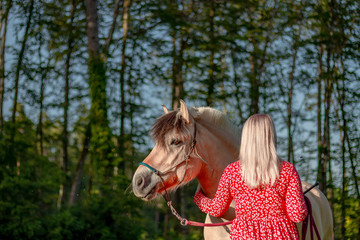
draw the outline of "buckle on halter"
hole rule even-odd
[[[180,221],[180,223],[182,226],[186,226],[187,224],[187,222],[188,220],[184,218]]]

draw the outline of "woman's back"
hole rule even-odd
[[[295,223],[303,221],[307,214],[307,210],[302,191],[300,178],[293,164],[281,160],[278,156],[276,150],[276,133],[274,124],[271,118],[268,114],[253,114],[245,123],[243,127],[239,155],[239,161],[233,163],[226,167],[222,176],[216,193],[214,199],[210,199],[206,197],[199,191],[195,196],[194,200],[201,210],[216,217],[220,217],[225,213],[233,199],[235,200],[235,209],[236,217],[232,224],[231,233],[231,239],[267,239],[290,240],[299,239],[299,235]]]
[[[303,197],[300,180],[295,167],[290,163],[283,161],[279,177],[273,186],[265,186],[252,189],[248,187],[242,177],[240,162],[236,162],[231,164],[225,169],[216,194],[214,200],[206,199],[201,193],[197,193],[194,200],[201,210],[217,217],[221,216],[227,208],[231,200],[235,200],[235,207],[236,217],[232,225],[231,235],[231,239],[282,239],[291,240],[299,238],[295,223],[303,221],[307,214],[307,209]]]
[[[238,161],[228,166],[233,170],[231,170],[232,174],[230,182],[230,191],[236,203],[236,215],[239,217],[247,217],[253,219],[288,217],[293,221],[298,222],[295,215],[291,211],[287,212],[287,204],[289,208],[291,204],[295,204],[296,200],[294,196],[299,196],[302,192],[290,195],[286,198],[288,185],[292,184],[291,180],[295,170],[294,166],[287,162],[283,161],[279,179],[275,182],[274,186],[265,186],[254,189],[250,189],[243,180],[241,174],[241,167]],[[290,191],[303,191],[300,189],[292,188]]]

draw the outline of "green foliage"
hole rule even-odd
[[[137,239],[141,230],[141,226],[137,222],[140,216],[138,210],[139,200],[134,197],[129,195],[125,190],[130,181],[121,176],[112,178],[112,184],[117,187],[112,189],[107,187],[103,188],[102,194],[93,195],[89,196],[70,209],[66,209],[49,216],[47,222],[48,222],[47,229],[49,239],[101,239],[105,240],[118,239]]]
[[[139,224],[141,217],[139,210],[140,201],[127,191],[130,184],[129,179],[121,175],[114,176],[104,185],[100,186],[99,194],[88,195],[84,192],[80,202],[73,207],[58,209],[56,205],[62,173],[58,165],[45,157],[37,155],[35,143],[29,136],[35,136],[33,124],[23,115],[24,122],[19,120],[18,125],[27,130],[17,132],[16,150],[21,150],[17,158],[21,166],[12,168],[2,163],[0,171],[0,239],[60,239],[138,239],[143,228]],[[6,146],[6,136],[0,139],[0,146]],[[2,159],[5,153],[1,147]]]
[[[112,133],[110,128],[107,114],[108,108],[107,104],[106,85],[106,79],[105,66],[103,60],[97,56],[91,56],[89,60],[89,72],[90,94],[92,104],[90,111],[91,133],[91,137],[90,152],[92,153],[97,171],[97,174],[103,175],[109,174],[109,170],[114,166],[114,145],[112,139]]]
[[[57,197],[57,189],[59,185],[59,168],[53,163],[49,162],[46,158],[38,156],[26,156],[22,160],[20,169],[11,169],[3,167],[1,171],[0,198],[0,239],[40,239],[46,232],[46,228],[44,218],[48,214],[52,212],[50,209],[54,209]]]
[[[110,44],[105,60],[98,56],[89,56],[87,49],[86,1],[59,0],[36,0],[22,65],[16,66],[28,15],[29,1],[16,0],[9,14],[8,31],[5,49],[5,70],[4,115],[5,123],[0,134],[0,239],[202,239],[202,228],[182,228],[161,198],[146,205],[134,197],[127,189],[138,162],[143,160],[151,147],[148,131],[155,117],[161,114],[161,103],[168,106],[178,90],[191,105],[202,106],[207,103],[227,113],[240,126],[251,113],[258,111],[270,113],[274,117],[278,133],[280,155],[286,160],[289,147],[288,137],[293,137],[294,161],[303,177],[311,182],[316,179],[317,156],[324,147],[318,146],[316,130],[318,109],[323,130],[324,112],[324,81],[330,79],[333,84],[329,117],[331,162],[333,182],[329,188],[334,190],[333,204],[336,238],[356,239],[359,235],[359,198],[355,180],[359,183],[360,107],[359,60],[359,0],[329,1],[247,1],[190,1],[156,0],[132,1],[128,15],[129,24],[126,49],[122,49],[123,33],[121,0],[112,39],[108,38],[115,11],[114,0],[98,1],[99,51],[108,39]],[[68,172],[61,171],[62,165],[63,96],[65,60],[71,49],[69,76]],[[193,203],[192,198],[196,186],[185,186],[185,218],[201,222],[204,216]],[[79,196],[71,209],[67,205],[71,182],[76,175],[80,157],[84,154]],[[9,122],[14,91],[15,69],[20,69],[18,102],[15,123]],[[342,137],[345,138],[344,175],[339,167]],[[89,152],[83,145],[89,121],[92,125]],[[75,5],[73,32],[69,33],[71,3]],[[343,177],[347,179],[346,198],[342,199],[341,182]],[[181,210],[179,190],[173,197],[176,209]],[[124,116],[124,132],[119,137],[119,116]],[[61,184],[65,184],[64,203],[59,204]],[[119,92],[121,71],[125,71],[123,92]],[[42,139],[40,139],[39,109],[42,105]],[[340,235],[343,222],[346,229],[345,237]],[[125,102],[125,110],[119,106],[122,97]],[[4,13],[8,1],[2,1]],[[345,221],[341,213],[345,206]],[[73,42],[69,43],[69,36],[73,36]],[[0,32],[4,32],[4,20]]]

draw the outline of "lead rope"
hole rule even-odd
[[[218,223],[204,223],[187,220],[187,219],[182,217],[176,210],[173,206],[165,187],[165,185],[164,187],[165,192],[164,199],[166,200],[167,204],[170,209],[172,214],[179,220],[181,225],[186,226],[188,225],[202,227],[211,227],[224,226],[232,224],[233,221],[230,221]],[[304,197],[308,210],[308,215],[304,221],[303,223],[302,230],[302,240],[305,240],[306,236],[307,228],[307,224],[310,219],[310,221],[311,239],[314,240],[313,231],[314,230],[317,236],[318,240],[321,240],[321,238],[314,220],[312,213],[312,207],[309,199],[305,196]],[[318,185],[318,183],[316,183],[304,192],[304,195],[310,191],[312,189]],[[158,176],[160,177],[163,184],[164,185],[164,183],[161,177],[162,176]]]

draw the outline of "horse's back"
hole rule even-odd
[[[333,224],[333,218],[331,209],[328,201],[325,195],[317,188],[314,188],[306,194],[310,201],[312,206],[312,213],[317,227],[322,240],[330,240],[334,239]],[[306,182],[302,182],[303,191],[305,191],[311,187],[312,185]],[[297,224],[300,235],[301,235],[302,223]],[[308,228],[306,239],[310,239],[310,229]]]

